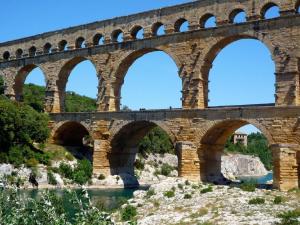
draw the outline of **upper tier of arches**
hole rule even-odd
[[[275,0],[270,1],[264,0],[259,3],[255,13],[250,6],[240,4],[230,5],[230,7],[226,7],[226,11],[221,14],[216,12],[216,9],[201,7],[192,13],[184,12],[174,13],[174,15],[161,16],[159,22],[156,18],[147,20],[143,19],[131,22],[127,24],[121,24],[117,23],[111,26],[103,27],[88,31],[82,30],[68,34],[64,34],[60,41],[58,31],[58,36],[46,38],[42,40],[35,41],[35,45],[30,44],[30,41],[5,48],[1,46],[0,55],[0,60],[5,61],[53,53],[63,51],[69,51],[74,49],[87,48],[101,45],[118,43],[126,41],[132,41],[138,39],[151,38],[157,36],[200,29],[204,29],[221,26],[226,24],[237,23],[242,23],[250,21],[268,19],[267,14],[272,7],[277,7],[281,16],[285,16],[284,11],[291,11],[291,9],[287,10],[283,1]],[[299,13],[300,0],[295,0],[291,6],[295,14]],[[245,17],[242,21],[236,22],[236,17],[243,12]],[[212,26],[207,25],[207,21],[215,17],[216,24]],[[188,28],[182,29],[184,23]]]

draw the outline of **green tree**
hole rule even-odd
[[[155,127],[141,140],[138,147],[140,152],[145,154],[150,153],[157,153],[161,154],[168,153],[174,153],[174,148],[172,143],[170,140],[169,136],[159,127]]]
[[[248,143],[247,147],[243,146],[241,143],[235,144],[233,144],[232,137],[232,136],[228,139],[225,145],[225,151],[229,152],[233,152],[258,156],[267,169],[270,170],[272,169],[272,152],[270,151],[266,137],[261,133],[257,132],[258,133],[253,133],[248,136]]]
[[[49,119],[47,115],[39,113],[28,106],[14,102],[9,100],[4,97],[0,97],[0,145],[2,150],[7,150],[11,147],[17,145],[30,145],[34,142],[42,143],[45,142],[49,135],[48,123]]]
[[[2,77],[0,75],[0,95],[3,95],[4,93],[4,81]]]

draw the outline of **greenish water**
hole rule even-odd
[[[88,190],[88,193],[91,201],[93,205],[100,209],[107,211],[111,211],[118,208],[123,204],[129,199],[133,197],[133,192],[137,190],[139,189],[91,189],[92,190]],[[44,190],[20,190],[19,193],[21,195],[25,198],[29,198],[38,199],[43,191]],[[68,196],[65,192],[64,190],[57,189],[53,190],[50,191],[59,197],[62,198],[63,203],[63,207],[68,208],[72,208],[68,200]],[[82,194],[82,190],[77,189],[79,190],[75,190],[78,194],[79,197],[81,192]],[[145,188],[139,188],[140,191],[142,189],[147,189]]]
[[[273,180],[273,172],[268,173],[266,176],[258,177],[238,177],[239,180],[246,181],[251,181],[249,180],[253,181],[258,184],[267,184],[268,182]]]

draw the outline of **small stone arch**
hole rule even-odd
[[[3,59],[5,60],[9,60],[10,56],[10,52],[9,51],[5,51],[3,54]]]
[[[37,50],[35,46],[33,46],[29,48],[29,56],[32,57],[36,56],[36,52]]]
[[[261,14],[261,19],[265,19],[265,15],[266,13],[270,8],[275,6],[279,8],[280,10],[280,5],[273,1],[269,1],[271,2],[267,2],[261,7],[260,16]]]
[[[246,18],[245,18],[247,21],[247,15],[246,11],[242,8],[237,8],[233,10],[232,10],[230,14],[229,15],[229,23],[234,23],[234,20],[236,16],[240,13],[245,13],[246,17],[245,15]]]
[[[188,20],[184,18],[181,18],[177,20],[174,25],[174,31],[176,32],[180,32],[181,27],[184,23],[188,22]]]
[[[118,30],[114,30],[111,35],[111,41],[114,42],[122,42],[123,41],[123,37],[122,37],[122,41],[118,40],[120,37],[120,36],[123,36],[123,31],[120,29],[116,29]]]
[[[43,48],[43,50],[44,54],[48,54],[52,52],[51,51],[52,45],[50,43],[46,43]]]
[[[15,77],[13,88],[14,89],[15,99],[18,101],[22,101],[23,99],[23,91],[24,83],[27,77],[31,71],[38,67],[39,68],[41,69],[45,78],[46,84],[47,82],[47,78],[42,68],[34,64],[30,64],[25,66],[20,69]]]
[[[86,47],[85,43],[85,39],[82,37],[80,37],[76,39],[75,44],[75,48],[85,48]]]
[[[151,30],[152,32],[152,36],[158,36],[158,31],[161,26],[163,26],[165,25],[161,22],[157,22],[153,24]],[[165,27],[164,26],[164,31],[165,31]]]
[[[65,40],[61,40],[58,44],[58,49],[59,51],[63,51],[67,50],[66,47],[67,49],[68,42]]]
[[[83,144],[83,138],[86,136],[90,136],[90,134],[89,127],[85,124],[80,122],[74,121],[63,121],[59,123],[52,129],[51,135],[52,141],[55,144],[67,146],[82,146]]]
[[[19,49],[16,50],[15,54],[17,59],[22,58],[23,54],[23,50],[19,48]]]
[[[215,18],[216,20],[216,16],[214,14],[210,13],[207,13],[201,17],[199,22],[200,24],[200,28],[206,28],[206,25],[207,21],[211,18]]]
[[[143,28],[143,27],[139,25],[135,25],[135,26],[131,28],[130,33],[132,39],[134,40],[138,39],[137,36],[138,32],[144,29]]]
[[[98,33],[94,35],[93,40],[93,45],[96,46],[102,44],[100,42],[102,38],[103,40],[104,36],[102,34]]]

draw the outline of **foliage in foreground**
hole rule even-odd
[[[40,198],[36,200],[31,198],[24,198],[14,190],[0,190],[0,220],[2,225],[36,225],[40,224],[55,225],[69,225],[73,224],[78,225],[86,224],[95,225],[111,225],[113,223],[108,214],[102,212],[92,205],[88,196],[87,191],[83,190],[80,196],[73,191],[66,191],[68,196],[68,204],[72,209],[66,209],[63,205],[62,198],[49,191],[43,192]]]
[[[266,138],[263,134],[259,133],[253,133],[248,136],[248,146],[246,147],[241,144],[233,144],[232,141],[232,136],[228,139],[225,147],[225,151],[230,152],[234,152],[244,154],[253,155],[258,156],[266,168],[266,169],[271,170],[272,168],[272,154],[269,148],[268,147],[267,139]]]
[[[297,208],[297,209],[289,211],[284,212],[279,214],[278,217],[281,218],[281,222],[276,224],[281,225],[299,225],[300,223],[299,221],[300,217],[300,208]]]

